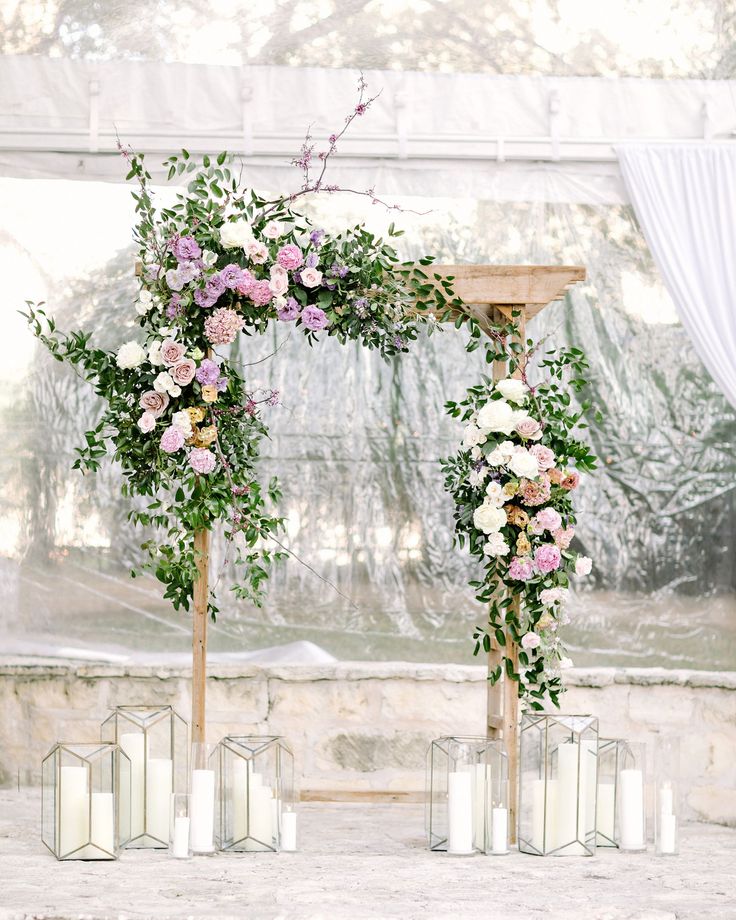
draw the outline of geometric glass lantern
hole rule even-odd
[[[520,736],[519,852],[543,856],[595,855],[598,758],[598,720],[590,716],[574,716],[525,713],[522,717]]]
[[[501,742],[478,736],[448,736],[433,740],[427,752],[426,793],[426,831],[429,850],[445,851],[452,855],[472,855],[476,852],[493,853],[499,855],[508,853],[508,775],[507,758]]]
[[[103,860],[117,859],[121,843],[129,836],[129,815],[119,806],[130,786],[130,761],[116,744],[71,744],[57,743],[42,762],[42,838],[44,843],[58,859]]]
[[[216,786],[217,790],[215,836],[218,849],[228,851],[259,851],[274,852],[283,849],[295,849],[296,826],[293,754],[282,737],[275,736],[235,735],[224,737],[217,747],[216,768],[217,773]]]
[[[117,743],[130,760],[131,770],[129,801],[121,802],[122,806],[130,811],[130,839],[124,846],[134,848],[168,848],[169,842],[170,806],[172,792],[187,792],[188,724],[169,705],[159,706],[117,706],[101,726],[101,740]]]

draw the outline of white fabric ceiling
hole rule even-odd
[[[729,144],[736,126],[735,81],[509,77],[485,75],[376,71],[365,73],[371,92],[382,92],[370,112],[341,143],[332,181],[380,189],[383,194],[616,203],[627,200],[613,146],[628,140],[714,139]],[[248,181],[258,187],[293,186],[294,172],[289,163],[310,124],[317,141],[340,126],[355,102],[355,71],[266,66],[246,68],[122,61],[104,63],[19,56],[0,57],[0,176],[122,180],[125,171],[116,151],[116,132],[124,143],[151,154],[149,167],[182,145],[194,152],[234,151],[247,155]]]

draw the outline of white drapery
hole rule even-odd
[[[701,359],[726,397],[736,408],[736,145],[637,145],[620,146],[617,150],[625,182],[636,214],[664,282]]]

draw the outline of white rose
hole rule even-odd
[[[489,472],[485,467],[478,471],[472,470],[468,476],[468,481],[472,487],[478,487],[483,483]]]
[[[487,455],[486,460],[489,465],[496,467],[503,465],[506,461],[506,458],[499,448],[497,447]]]
[[[141,316],[146,314],[150,310],[153,303],[153,295],[146,289],[142,289],[139,293],[137,301],[135,305],[136,312]]]
[[[182,432],[186,438],[190,438],[192,435],[192,425],[189,413],[184,410],[180,410],[172,414],[171,420],[171,424]]]
[[[487,501],[494,505],[496,508],[502,506],[506,500],[506,496],[504,495],[502,486],[497,481],[491,481],[486,488]]]
[[[471,458],[476,461],[482,458],[482,449],[478,446],[473,446],[470,451]]]
[[[165,274],[166,283],[172,291],[181,291],[185,283],[187,283],[184,275],[178,269],[169,269]]]
[[[120,346],[116,356],[116,363],[120,369],[131,369],[139,367],[146,359],[146,353],[139,343],[133,341],[129,341]]]
[[[263,236],[269,239],[274,240],[282,236],[282,228],[279,222],[271,221],[263,228]]]
[[[592,560],[588,557],[584,556],[580,556],[576,559],[575,566],[575,574],[581,576],[588,575],[592,569]]]
[[[159,393],[169,393],[171,389],[175,386],[173,379],[167,371],[160,372],[155,379],[153,385],[154,390]]]
[[[511,434],[514,429],[514,412],[508,402],[504,400],[491,400],[482,407],[478,413],[477,422],[478,427],[488,432],[501,432],[507,435]]]
[[[177,385],[173,385],[169,387],[168,393],[171,397],[175,398],[181,395],[181,387]]]
[[[464,428],[462,444],[464,448],[471,448],[481,443],[486,439],[483,434],[477,426],[471,423]]]
[[[483,551],[485,555],[496,557],[502,557],[508,555],[510,548],[503,536],[497,532],[490,535],[488,540],[483,547]]]
[[[150,344],[148,351],[148,359],[151,364],[155,366],[163,365],[164,363],[161,353],[161,341],[155,341]]]
[[[505,378],[496,383],[495,388],[505,399],[517,405],[521,405],[525,401],[527,394],[528,388],[521,379]]]
[[[532,480],[536,479],[539,475],[537,458],[524,449],[520,449],[514,453],[508,463],[508,467],[516,476]]]
[[[475,510],[473,517],[473,521],[476,528],[487,534],[498,532],[507,522],[506,514],[503,510],[488,503],[484,503]]]
[[[315,268],[308,267],[301,270],[300,274],[301,280],[301,284],[305,287],[312,288],[321,283],[323,275],[321,271]]]
[[[498,448],[504,458],[505,462],[508,462],[517,450],[518,446],[511,441],[507,440],[501,443]]]
[[[215,265],[217,259],[217,255],[213,252],[208,250],[204,250],[201,257],[202,262],[205,267],[210,268]]]
[[[244,218],[239,220],[227,222],[220,229],[220,240],[224,248],[228,248],[245,247],[249,242],[253,240],[253,234],[249,223]]]

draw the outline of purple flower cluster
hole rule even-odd
[[[225,376],[221,375],[219,365],[214,361],[208,358],[204,358],[197,369],[195,376],[197,381],[203,386],[215,386],[219,392],[223,392],[227,387],[227,380]]]
[[[181,302],[181,296],[175,293],[171,297],[165,312],[168,319],[172,320],[183,314],[183,308]]]
[[[333,263],[329,271],[329,275],[333,277],[343,278],[347,275],[349,270],[347,266]]]
[[[310,241],[316,246],[320,245],[325,235],[325,231],[322,229],[315,229],[310,234]]]
[[[183,262],[196,260],[200,258],[202,253],[200,246],[197,243],[193,236],[188,235],[181,237],[177,237],[170,243],[170,247],[174,255],[178,262]]]

